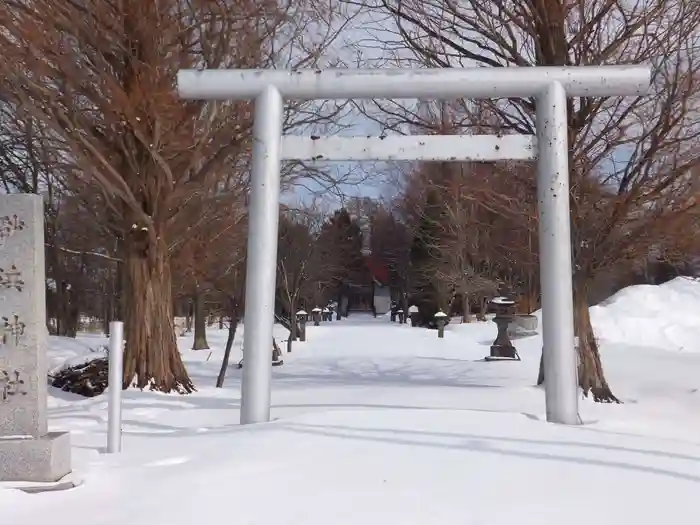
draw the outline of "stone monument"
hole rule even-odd
[[[55,482],[71,472],[71,454],[69,433],[47,432],[47,343],[45,281],[43,201],[39,195],[22,194],[18,195],[0,195],[0,481]]]

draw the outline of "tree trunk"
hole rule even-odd
[[[462,319],[464,323],[468,323],[471,321],[470,310],[470,305],[469,294],[462,292]]]
[[[103,294],[101,299],[102,313],[102,320],[103,332],[108,338],[110,335],[110,323],[113,317],[113,314],[111,310],[111,300],[110,302],[111,294],[111,279],[108,278],[104,283]]]
[[[407,292],[406,294],[405,291],[402,293],[401,306],[401,310],[402,308],[404,312],[403,319],[403,324],[407,323],[409,318],[408,311],[409,306]]]
[[[195,314],[194,311],[195,310],[194,306],[194,302],[195,301],[191,300],[188,302],[188,306],[186,318],[186,333],[188,333],[192,332],[193,318]]]
[[[57,249],[51,247],[50,252],[52,255],[52,274],[55,286],[55,335],[61,336],[65,335],[64,330],[67,307],[66,306],[66,291],[64,287],[61,255]]]
[[[297,340],[298,329],[297,331],[296,312],[296,300],[291,300],[289,304],[290,307],[289,310],[290,321],[289,326],[289,336],[287,342],[287,353],[291,353],[292,349],[293,341]]]
[[[619,399],[613,394],[605,378],[597,341],[594,334],[590,318],[588,301],[589,281],[582,278],[574,284],[574,316],[575,334],[579,337],[578,352],[579,365],[578,374],[578,381],[586,397],[590,392],[595,402],[620,403]]]
[[[620,403],[619,399],[613,394],[605,378],[597,342],[595,337],[590,319],[588,300],[588,283],[582,280],[574,284],[574,323],[575,333],[578,338],[578,383],[586,397],[590,392],[595,402]],[[537,384],[542,385],[545,379],[543,357],[541,355]]]
[[[477,320],[482,322],[486,321],[486,317],[488,309],[488,301],[486,297],[481,297],[479,301],[479,313],[477,317]]]
[[[113,294],[114,320],[124,320],[125,304],[125,297],[121,290],[126,290],[124,265],[121,261],[116,264],[115,280],[113,287]],[[120,254],[120,251],[116,252]]]
[[[206,338],[206,327],[207,329],[205,306],[204,297],[198,285],[193,298],[194,308],[194,333],[193,350],[204,350],[210,348]]]
[[[67,293],[68,301],[64,329],[64,336],[75,338],[79,329],[80,319],[80,312],[78,294],[72,289]]]
[[[167,245],[161,231],[155,244],[150,241],[148,232],[138,230],[130,234],[125,244],[125,327],[126,345],[124,359],[124,388],[134,385],[141,389],[148,387],[152,390],[167,392],[190,393],[195,390],[182,361],[175,337],[170,270]]]
[[[216,387],[218,388],[222,388],[224,384],[227,368],[228,366],[233,343],[234,342],[238,324],[238,317],[234,307],[233,306],[228,331],[228,335],[225,350],[219,374],[217,378]]]
[[[104,316],[103,323],[105,336],[110,337],[110,323],[119,318],[116,316],[115,297],[118,293],[118,284],[115,273],[112,268],[109,268],[108,273],[108,277],[105,283],[103,302],[104,308]]]

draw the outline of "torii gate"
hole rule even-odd
[[[640,96],[648,93],[652,70],[646,66],[580,66],[576,67],[538,67],[410,69],[246,70],[181,70],[178,74],[178,91],[181,98],[213,100],[255,100],[254,135],[247,255],[244,361],[242,388],[241,424],[267,422],[270,417],[271,367],[269,346],[273,331],[281,160],[361,161],[366,160],[480,161],[537,159],[537,182],[545,380],[547,421],[573,425],[579,423],[578,408],[577,360],[574,337],[566,97]],[[463,98],[485,98],[535,97],[537,137],[520,135],[349,137],[316,138],[282,135],[283,100],[414,98],[441,100]]]

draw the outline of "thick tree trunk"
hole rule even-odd
[[[194,333],[193,350],[204,350],[210,348],[206,338],[206,330],[207,326],[206,319],[205,304],[204,297],[198,286],[193,298],[194,308]]]
[[[234,307],[231,314],[227,340],[224,354],[219,374],[217,378],[216,387],[218,388],[222,388],[224,384],[226,373],[228,367],[232,346],[235,339],[238,323],[238,317]]]
[[[588,300],[588,286],[585,281],[576,283],[574,287],[574,320],[575,334],[579,338],[578,351],[578,382],[585,396],[591,394],[595,402],[620,403],[619,399],[613,394],[605,378],[597,342],[593,330],[590,318]],[[543,357],[541,357],[537,383],[539,385],[543,384],[545,379]]]
[[[175,337],[170,270],[167,245],[161,233],[154,245],[148,240],[148,232],[140,230],[129,235],[125,247],[125,326],[126,346],[124,360],[124,388],[131,386],[166,392],[190,393],[195,390],[182,361]]]
[[[619,403],[619,399],[612,393],[605,377],[597,343],[593,330],[590,318],[588,300],[588,282],[582,279],[574,285],[574,316],[575,332],[579,340],[578,350],[579,366],[578,373],[579,384],[586,396],[590,393],[596,402]]]

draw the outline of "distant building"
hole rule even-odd
[[[371,254],[364,256],[364,271],[359,274],[351,280],[345,281],[342,286],[339,309],[342,315],[346,315],[350,312],[374,312],[378,315],[382,315],[390,311],[391,299],[391,289],[389,283],[389,273],[386,265]]]
[[[349,312],[373,312],[380,316],[390,311],[391,301],[391,289],[389,283],[389,272],[386,263],[372,254],[371,244],[372,224],[372,217],[378,208],[378,204],[369,197],[351,199],[347,207],[352,219],[358,223],[362,236],[362,253],[364,261],[364,270],[350,280],[343,283],[340,302],[340,311],[344,316]]]

